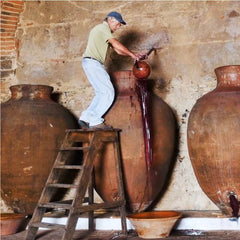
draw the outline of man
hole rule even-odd
[[[133,60],[138,61],[142,55],[135,54],[128,49],[115,38],[114,39],[113,33],[117,30],[123,25],[126,25],[126,23],[123,19],[120,13],[116,12],[110,12],[107,16],[103,23],[99,24],[93,28],[90,32],[87,45],[85,52],[83,56],[82,66],[87,77],[95,92],[95,96],[87,109],[83,111],[80,117],[79,122],[82,128],[105,129],[109,129],[112,127],[105,124],[102,117],[107,111],[113,103],[115,92],[109,75],[105,69],[104,64],[106,58],[107,52],[109,46],[111,47],[120,55],[130,56]]]

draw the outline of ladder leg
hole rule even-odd
[[[125,202],[125,197],[123,183],[122,168],[121,161],[120,150],[118,134],[116,131],[116,139],[114,142],[114,152],[116,164],[117,177],[118,185],[118,191],[120,200],[122,200],[124,201],[124,205],[123,205],[119,208],[120,210],[121,217],[122,231],[125,236],[127,233],[126,215]]]
[[[72,240],[73,238],[73,237],[77,223],[78,219],[78,216],[74,215],[74,213],[71,213],[71,215],[68,219],[64,234],[63,235],[62,240]]]
[[[24,239],[27,240],[34,240],[36,236],[38,229],[38,227],[29,227]]]
[[[123,207],[120,207],[121,219],[122,233],[125,235],[127,235],[127,230],[126,215],[125,206],[121,206]]]
[[[88,190],[89,204],[93,204],[94,202],[94,191],[93,187],[94,179],[94,170],[93,168],[92,174],[89,185]],[[94,225],[94,211],[89,211],[88,216],[89,231],[94,231],[95,226]]]
[[[33,214],[32,218],[29,224],[28,229],[25,236],[25,240],[34,240],[38,230],[38,227],[36,227],[30,226],[35,223],[33,222],[37,222],[41,221],[46,210],[45,208],[40,208],[36,207]]]

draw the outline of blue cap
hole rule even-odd
[[[113,11],[114,12],[110,12],[107,16],[108,17],[113,17],[119,22],[122,24],[126,25],[126,23],[123,19],[120,13]]]

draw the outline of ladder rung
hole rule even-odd
[[[42,203],[38,204],[38,207],[51,208],[56,208],[69,209],[71,208],[71,204],[66,204],[54,202],[49,202],[51,203]]]
[[[62,147],[61,146],[60,151],[65,151],[80,150],[88,150],[91,148],[89,147]]]
[[[73,201],[75,199],[71,199],[69,200],[65,200],[57,202],[53,202],[41,203],[38,204],[38,207],[53,208],[57,208],[70,209]],[[83,199],[83,203],[88,203],[89,201],[89,197],[84,197]]]
[[[54,168],[59,169],[80,169],[80,170],[84,168],[83,166],[77,165],[57,165],[55,166],[54,167]]]
[[[44,228],[59,229],[65,228],[65,225],[60,224],[56,224],[41,222],[35,222],[37,223],[33,223],[29,226],[32,227],[36,227],[40,228],[38,227]]]
[[[76,188],[79,186],[77,185],[71,184],[67,184],[55,183],[51,183],[46,186],[48,187],[63,188]]]
[[[121,200],[117,201],[101,203],[96,203],[88,205],[82,206],[77,209],[79,213],[101,209],[114,208],[123,206],[125,203],[125,201]]]

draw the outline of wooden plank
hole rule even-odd
[[[56,183],[51,183],[47,185],[47,187],[54,188],[78,188],[78,185],[76,184],[70,184]]]
[[[37,222],[35,223],[34,223],[30,226],[33,227],[41,228],[39,227],[43,228],[58,229],[64,229],[65,227],[65,225],[59,224],[55,224],[43,222]]]
[[[87,202],[91,205],[92,204],[94,204],[94,190],[93,186],[94,182],[94,168],[93,171],[92,171],[89,185],[88,190],[89,201]],[[92,230],[93,232],[95,227],[94,222],[94,211],[89,211],[88,216],[88,226],[90,233]]]
[[[60,151],[66,151],[81,150],[88,150],[91,148],[87,147],[62,147],[61,146]]]
[[[92,211],[100,209],[107,209],[120,207],[124,205],[124,201],[120,200],[118,201],[109,202],[99,203],[95,203],[90,205],[82,206],[78,207],[77,210],[77,214],[79,215],[84,212]]]
[[[57,208],[60,209],[58,208],[63,209],[69,209],[73,206],[70,204],[66,204],[54,202],[51,202],[47,203],[41,203],[37,206],[41,207],[50,208],[55,208],[53,209]]]
[[[114,143],[114,149],[116,172],[117,176],[118,186],[119,199],[124,202],[121,206],[120,209],[122,231],[125,236],[127,233],[126,213],[126,205],[124,189],[123,182],[122,169],[121,158],[119,140],[118,133],[116,133],[116,139]]]
[[[92,133],[89,133],[85,131],[83,133],[83,131],[81,132],[75,131],[71,131],[68,133],[69,135],[68,137],[69,141],[74,142],[82,142],[80,143],[88,142],[88,143],[90,142]]]
[[[103,131],[99,131],[95,133],[98,137],[99,138],[101,139],[101,142],[115,142],[116,140],[116,132],[112,131],[108,132]]]
[[[77,169],[82,170],[85,168],[83,166],[79,165],[58,165],[53,168],[58,169]]]

